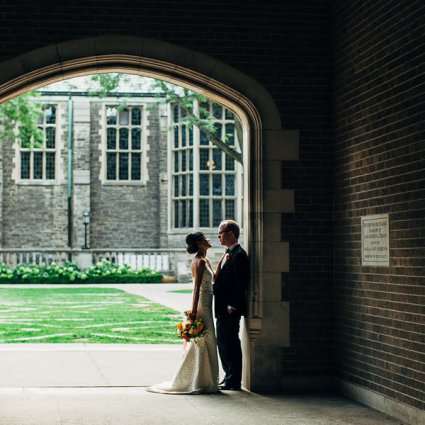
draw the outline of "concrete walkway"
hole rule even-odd
[[[181,355],[183,345],[140,345],[118,344],[104,345],[88,344],[0,344],[0,425],[99,425],[184,424],[188,422],[198,425],[232,424],[255,425],[260,424],[269,425],[395,425],[400,423],[382,414],[338,395],[326,394],[315,395],[255,394],[247,391],[237,392],[223,392],[213,395],[187,396],[176,396],[153,394],[146,391],[145,387],[171,378]],[[186,309],[190,304],[190,294],[179,294],[169,290],[190,289],[192,285],[119,285],[118,287],[133,293],[145,296],[179,311]]]

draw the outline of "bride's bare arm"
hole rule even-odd
[[[193,321],[196,317],[199,298],[200,292],[200,288],[202,281],[204,271],[206,267],[206,263],[204,259],[200,259],[200,260],[196,262],[193,266],[194,285],[192,305],[192,314],[189,316]]]

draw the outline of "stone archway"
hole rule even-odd
[[[109,71],[132,73],[172,82],[204,94],[209,98],[223,104],[238,115],[244,127],[244,157],[247,162],[244,187],[246,192],[244,210],[248,248],[252,261],[252,279],[249,297],[250,305],[249,317],[245,321],[244,352],[244,385],[251,390],[261,388],[262,373],[260,369],[261,359],[256,363],[256,340],[261,331],[265,310],[273,312],[269,320],[285,312],[286,316],[280,319],[279,328],[270,330],[283,346],[288,345],[289,309],[276,304],[280,300],[262,296],[264,287],[271,287],[275,294],[280,293],[281,273],[289,270],[289,246],[280,241],[280,222],[282,212],[293,211],[293,192],[280,189],[280,161],[287,159],[298,159],[298,140],[296,131],[282,131],[280,116],[273,100],[268,93],[259,83],[238,71],[212,58],[188,49],[155,40],[122,36],[105,36],[70,41],[47,46],[30,52],[0,64],[0,103],[28,90],[40,87],[48,83],[75,76]],[[279,258],[271,253],[279,251]]]

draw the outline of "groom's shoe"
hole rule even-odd
[[[231,391],[241,391],[241,386],[233,385],[225,383],[226,384],[220,385],[219,384],[219,388],[220,390]]]

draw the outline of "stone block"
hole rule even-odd
[[[264,194],[263,209],[264,212],[294,212],[294,190],[283,190],[264,190],[263,193]]]
[[[263,270],[266,272],[289,272],[289,243],[285,242],[271,242],[265,241],[264,245]]]

